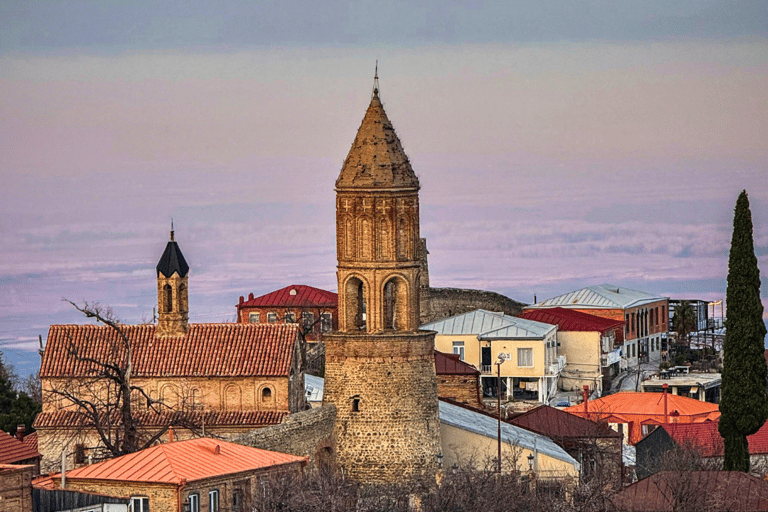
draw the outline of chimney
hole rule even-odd
[[[248,298],[248,300],[252,300],[254,299],[254,295],[253,293],[249,293]]]
[[[244,296],[239,296],[239,304],[243,304],[244,300]]]
[[[589,386],[584,384],[583,389],[583,401],[585,417],[589,417],[588,405],[589,395]]]
[[[168,432],[168,437],[169,443],[173,443],[174,441],[174,434],[173,427],[169,427]]]
[[[668,392],[668,387],[669,387],[667,383],[664,383],[662,387],[663,387],[664,411],[664,423],[668,423],[668,400],[667,396]]]
[[[23,441],[25,434],[25,426],[26,425],[22,424],[21,425],[17,425],[16,436],[16,437],[19,441]]]

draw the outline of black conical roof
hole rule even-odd
[[[166,246],[165,250],[158,263],[156,268],[158,275],[161,274],[166,277],[171,277],[175,271],[178,273],[180,277],[185,277],[189,271],[189,267],[177,243],[173,238],[173,231],[171,234],[171,239]]]

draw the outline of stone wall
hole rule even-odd
[[[422,304],[421,315],[422,324],[479,309],[497,312],[503,312],[510,315],[519,315],[525,305],[498,293],[490,291],[452,288],[429,288],[427,304]]]
[[[32,512],[32,488],[31,483],[34,467],[31,465],[14,465],[0,464],[0,512]]]
[[[281,424],[255,430],[234,439],[236,443],[257,448],[295,455],[310,457],[310,464],[329,463],[335,451],[333,436],[333,429],[336,418],[336,407],[331,404],[288,415]]]
[[[442,398],[449,398],[455,401],[481,407],[483,406],[480,393],[480,379],[479,375],[437,375],[438,396]]]

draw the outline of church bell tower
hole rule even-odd
[[[375,77],[372,99],[336,182],[337,275],[339,298],[339,330],[326,336],[326,361],[324,401],[337,405],[335,432],[338,465],[352,478],[367,483],[434,482],[440,449],[437,392],[434,358],[434,332],[419,331],[420,270],[419,235],[419,182],[379,98],[378,81]]]
[[[173,227],[170,232],[170,239],[157,265],[158,313],[158,322],[156,330],[157,335],[163,337],[180,337],[186,334],[188,322],[188,276],[189,268],[177,243],[174,239]]]

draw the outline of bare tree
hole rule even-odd
[[[47,399],[56,399],[66,409],[73,409],[76,416],[78,427],[95,432],[110,458],[141,450],[150,446],[174,426],[196,429],[184,406],[187,400],[178,400],[183,406],[179,409],[171,408],[162,401],[151,396],[140,386],[134,384],[133,349],[131,340],[110,308],[94,303],[85,303],[81,306],[71,301],[67,301],[84,315],[107,327],[115,335],[106,337],[98,342],[108,344],[106,351],[100,351],[96,354],[87,350],[88,343],[77,343],[68,335],[67,355],[75,360],[81,370],[79,375],[60,381],[46,389]],[[140,403],[147,408],[136,406]]]

